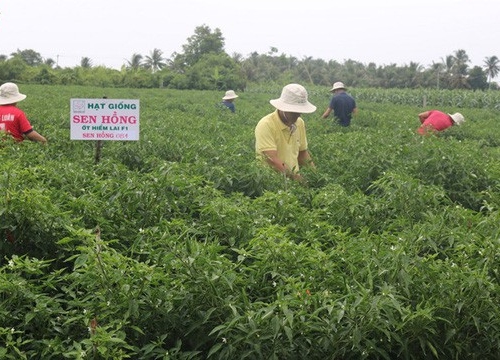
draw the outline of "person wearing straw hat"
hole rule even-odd
[[[350,125],[353,114],[355,114],[357,110],[355,99],[350,95],[346,91],[345,85],[341,82],[335,82],[330,90],[333,94],[331,99],[329,105],[321,117],[325,119],[328,118],[333,110],[333,117],[337,120],[339,125],[346,127]]]
[[[20,93],[17,85],[8,81],[0,86],[0,132],[5,132],[11,135],[15,140],[20,142],[27,138],[32,141],[39,142],[43,144],[47,142],[46,138],[41,135],[33,129],[24,112],[16,106],[17,103],[25,99],[26,95]]]
[[[235,113],[236,109],[235,108],[234,99],[238,98],[234,90],[227,90],[222,100],[222,105],[223,105],[228,108],[231,112]]]
[[[277,99],[270,100],[270,104],[275,107],[275,111],[263,117],[256,126],[255,131],[255,149],[257,157],[269,165],[276,171],[284,174],[291,179],[302,180],[299,170],[301,166],[315,166],[308,150],[308,145],[304,120],[301,118],[301,114],[314,112],[317,108],[308,101],[308,95],[306,90],[302,85],[296,84],[289,84],[282,88],[281,96]]]
[[[417,130],[418,134],[425,135],[435,133],[445,130],[450,127],[454,125],[459,125],[464,124],[465,120],[464,116],[460,113],[449,114],[438,110],[431,110],[423,112],[418,115],[421,125]]]

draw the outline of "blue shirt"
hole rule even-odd
[[[235,111],[235,106],[233,102],[227,101],[222,101],[223,106],[224,105],[234,113]]]
[[[356,107],[356,103],[353,97],[348,94],[344,92],[342,92],[333,96],[330,102],[329,108],[333,109],[334,117],[337,119],[339,124],[343,126],[349,126],[351,121],[353,111]]]

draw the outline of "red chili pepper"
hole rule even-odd
[[[95,316],[94,318],[90,320],[90,322],[89,326],[91,335],[94,335],[96,331],[96,329],[98,325],[97,319]]]
[[[10,230],[6,229],[5,232],[6,238],[11,244],[15,243],[15,238],[13,234]]]

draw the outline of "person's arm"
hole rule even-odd
[[[325,111],[322,116],[323,119],[328,118],[332,111],[332,108],[328,107]]]
[[[262,154],[264,157],[266,161],[272,168],[278,172],[285,173],[287,172],[287,169],[285,165],[278,156],[278,151],[276,150],[266,150],[268,151],[263,151]]]
[[[308,166],[314,168],[315,168],[315,165],[310,154],[308,150],[302,150],[304,151],[300,151],[298,155],[298,162],[300,166]]]
[[[427,118],[430,114],[430,111],[425,111],[427,112],[423,112],[418,115],[420,122],[423,123]]]
[[[29,140],[42,143],[42,144],[46,144],[48,140],[37,132],[33,130],[31,131],[25,135]]]
[[[302,178],[300,174],[296,173],[287,167],[283,162],[278,156],[278,150],[269,150],[267,151],[263,151],[262,154],[265,158],[267,163],[276,171],[284,174],[291,179],[298,180]],[[300,152],[299,155],[300,158]]]

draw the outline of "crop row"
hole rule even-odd
[[[359,91],[359,112],[350,128],[339,128],[316,113],[305,116],[311,152],[318,169],[304,172],[308,184],[292,183],[254,161],[253,130],[257,120],[272,110],[268,102],[280,89],[250,89],[239,96],[235,115],[216,106],[222,95],[214,92],[108,89],[30,86],[23,89],[29,96],[22,104],[36,128],[50,140],[46,148],[33,143],[6,143],[0,149],[0,237],[0,358],[151,359],[317,358],[344,359],[447,359],[451,358],[492,359],[498,358],[500,276],[498,272],[500,231],[500,176],[498,140],[494,135],[498,116],[495,109],[462,108],[468,122],[439,136],[425,137],[415,134],[421,104],[397,104],[364,98]],[[95,162],[95,141],[69,141],[69,98],[70,97],[138,98],[141,102],[141,140],[137,142],[108,141],[102,145],[100,161]],[[328,103],[328,95],[312,89],[311,100],[320,109]],[[442,110],[453,111],[454,103]]]

